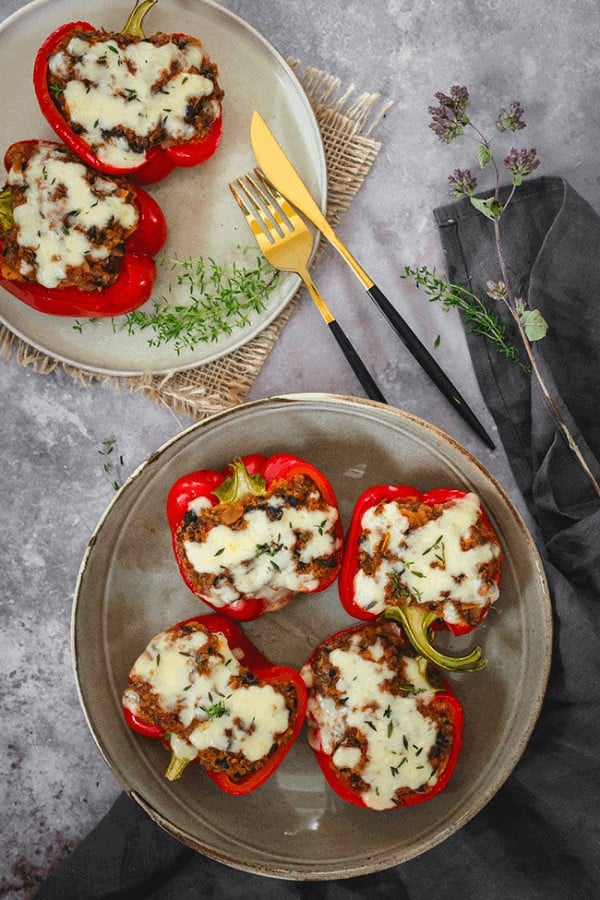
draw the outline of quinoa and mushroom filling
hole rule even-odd
[[[361,793],[367,806],[378,809],[391,808],[401,803],[404,797],[433,786],[448,763],[453,742],[453,726],[451,716],[442,706],[432,706],[431,702],[441,685],[439,671],[407,647],[396,624],[388,621],[364,625],[360,630],[341,634],[336,641],[325,642],[318,647],[311,662],[304,666],[301,673],[309,692],[308,710],[309,740],[319,749],[329,755],[340,780],[354,791]]]
[[[223,634],[211,632],[200,623],[190,622],[154,637],[132,668],[123,697],[124,704],[135,716],[165,729],[171,746],[178,755],[194,759],[211,772],[226,772],[231,781],[238,781],[262,768],[270,757],[292,738],[298,702],[294,685],[261,682],[252,671],[239,662]]]
[[[69,33],[49,58],[49,88],[57,107],[74,132],[88,143],[93,153],[106,164],[124,168],[139,166],[145,159],[146,151],[154,147],[167,147],[203,138],[219,115],[223,93],[218,83],[218,68],[210,60],[198,39],[181,35],[158,33],[148,38],[119,33],[75,31]]]
[[[243,597],[258,597],[276,602],[297,592],[314,590],[340,562],[341,544],[336,530],[339,516],[337,509],[326,502],[312,479],[305,475],[297,475],[290,479],[280,479],[274,483],[267,494],[247,496],[238,501],[210,506],[207,501],[197,505],[193,504],[175,534],[175,540],[182,565],[198,592],[216,606],[225,606]]]
[[[2,275],[10,280],[37,283],[47,288],[74,287],[86,291],[102,290],[116,281],[128,237],[134,232],[139,222],[139,214],[133,189],[125,179],[102,175],[86,167],[72,151],[62,146],[46,142],[28,141],[13,145],[8,154],[9,168],[6,185],[11,194],[13,223],[2,235],[2,257],[0,263]]]
[[[499,593],[497,584],[501,552],[497,538],[482,517],[479,498],[470,492],[462,497],[433,505],[410,499],[383,501],[364,513],[359,541],[359,567],[354,580],[356,602],[369,612],[380,613],[388,606],[418,604],[431,611],[440,611],[446,621],[458,624],[477,625],[484,609],[497,599]]]

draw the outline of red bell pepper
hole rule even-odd
[[[188,587],[208,605],[239,621],[252,620],[289,602],[300,590],[304,593],[322,592],[335,581],[341,564],[343,533],[333,488],[322,472],[305,460],[287,453],[279,453],[268,457],[258,454],[251,454],[235,460],[224,470],[198,470],[182,476],[171,487],[167,500],[167,515],[171,530],[174,553],[182,576]],[[233,509],[243,512],[245,502],[259,502],[272,516],[272,539],[257,546],[257,554],[269,559],[272,566],[271,574],[275,580],[280,571],[277,561],[276,551],[282,549],[288,534],[280,535],[279,510],[269,508],[267,503],[275,490],[283,490],[296,478],[306,477],[312,481],[325,504],[335,510],[335,521],[331,528],[332,552],[318,560],[322,570],[316,585],[295,590],[287,590],[278,598],[261,596],[261,590],[240,593],[239,597],[220,607],[196,585],[192,568],[180,544],[183,530],[201,516],[201,511],[193,512],[190,504],[202,498],[212,507],[219,507],[223,513]],[[269,595],[268,585],[263,584],[262,590]],[[221,556],[219,561],[224,563],[227,557]]]
[[[96,290],[85,290],[72,286],[49,288],[35,282],[13,280],[0,274],[0,286],[29,306],[41,312],[53,315],[97,318],[118,316],[137,308],[147,301],[151,294],[156,275],[156,268],[152,258],[161,248],[166,240],[167,228],[165,218],[160,207],[152,197],[140,187],[129,185],[134,194],[139,216],[137,227],[126,242],[124,254],[120,261],[118,276],[114,282],[105,288]],[[12,191],[7,186],[0,194],[0,256],[2,252],[2,234],[9,231],[13,223]],[[63,148],[59,143],[30,140],[11,145],[5,154],[4,164],[7,171],[11,167],[9,159],[11,152],[20,146],[43,145]],[[80,165],[80,160],[73,156],[73,160]]]
[[[49,35],[40,48],[36,56],[33,75],[35,92],[41,112],[58,136],[88,165],[104,173],[126,175],[139,184],[149,184],[164,179],[175,167],[193,167],[209,159],[218,148],[222,134],[222,113],[216,117],[203,137],[166,147],[158,145],[148,148],[140,165],[132,167],[121,167],[101,160],[92,150],[88,142],[74,130],[63,115],[51,90],[49,78],[49,59],[57,49],[65,37],[73,32],[81,31],[101,34],[107,40],[111,33],[101,31],[87,21],[75,21],[61,26]],[[142,23],[147,13],[158,0],[144,0],[135,6],[121,33],[145,39]]]
[[[308,687],[307,723],[309,743],[328,784],[341,799],[358,806],[380,810],[423,803],[440,793],[448,784],[455,769],[462,745],[463,713],[462,706],[437,668],[415,654],[396,623],[380,620],[375,623],[354,625],[324,639],[300,671]],[[335,649],[363,658],[364,669],[350,664],[346,672]],[[364,684],[376,684],[373,696],[364,693]],[[427,730],[430,720],[435,724],[435,732]]]
[[[431,508],[461,500],[469,495],[464,491],[442,488],[423,493],[410,485],[384,485],[372,486],[360,496],[355,506],[348,531],[338,586],[341,602],[351,616],[367,621],[374,620],[379,615],[399,622],[417,652],[441,668],[451,671],[474,670],[487,664],[479,646],[466,656],[454,658],[440,652],[431,645],[431,632],[444,626],[456,636],[468,634],[484,617],[495,597],[489,598],[487,602],[471,604],[467,618],[457,614],[451,603],[452,597],[432,596],[428,591],[427,571],[446,570],[443,534],[422,552],[419,560],[404,561],[403,568],[390,574],[388,594],[381,597],[381,604],[361,602],[355,582],[355,577],[361,568],[361,537],[364,528],[363,518],[369,510],[394,501],[410,503],[414,502]],[[502,561],[500,545],[483,508],[479,505],[479,521],[492,548],[490,590],[496,593],[500,581]],[[373,612],[370,607],[385,603],[385,608]],[[415,587],[415,577],[419,578],[419,589]],[[381,557],[385,557],[385,549],[380,552]]]
[[[238,674],[225,662],[227,677],[239,678],[243,685],[270,685],[277,689],[284,689],[293,708],[290,712],[290,721],[285,741],[269,751],[260,767],[241,777],[233,777],[228,770],[225,751],[218,747],[211,769],[205,766],[206,774],[225,792],[234,795],[242,795],[254,790],[266,782],[280,765],[297,738],[305,719],[307,694],[304,682],[297,671],[289,667],[273,665],[255,646],[235,623],[228,618],[217,613],[188,619],[169,628],[167,634],[187,635],[201,628],[214,635],[222,634],[240,667]],[[149,738],[161,740],[171,751],[171,758],[165,774],[168,780],[178,779],[194,756],[178,755],[172,746],[174,734],[168,728],[174,728],[173,721],[167,722],[168,715],[162,714],[149,704],[138,713],[132,712],[128,691],[134,683],[130,674],[130,682],[123,695],[123,711],[126,722],[137,733]],[[214,696],[209,693],[206,702],[211,705],[200,708],[208,714],[208,719],[229,716],[228,703],[235,688],[216,704]],[[257,711],[253,706],[247,710],[250,723]],[[160,664],[160,654],[153,659],[157,669]]]

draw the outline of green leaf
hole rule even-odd
[[[477,149],[477,156],[479,164],[482,169],[492,160],[492,153],[489,145],[485,144],[480,144]]]
[[[539,310],[523,310],[519,311],[520,319],[528,339],[533,342],[543,339],[546,335],[548,330],[548,325]]]
[[[474,197],[470,197],[470,201],[475,208],[489,219],[496,220],[500,218],[503,208],[502,204],[493,197],[482,199]]]
[[[512,184],[517,187],[521,185],[523,181],[523,178],[521,174],[517,172],[514,172],[513,175]]]

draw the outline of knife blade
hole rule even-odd
[[[493,450],[495,445],[483,426],[446,374],[381,290],[370,277],[339,238],[314,199],[295,168],[258,111],[254,110],[251,122],[251,142],[254,154],[262,171],[281,193],[302,213],[306,216],[337,251],[352,270],[370,297],[420,365],[445,397],[482,440]]]

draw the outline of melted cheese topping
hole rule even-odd
[[[414,696],[395,695],[386,690],[385,681],[396,675],[385,663],[383,648],[377,642],[371,645],[367,659],[358,652],[362,636],[356,634],[348,650],[334,649],[329,655],[330,663],[341,673],[335,687],[346,699],[342,705],[334,697],[311,692],[308,703],[308,715],[319,731],[320,748],[331,757],[335,767],[356,770],[369,787],[361,796],[369,807],[379,810],[395,807],[395,793],[401,788],[417,790],[425,785],[434,786],[437,776],[427,758],[437,739],[437,727],[434,721],[420,712],[417,706],[418,699],[428,702],[435,694],[415,658],[405,657],[406,680],[414,687]],[[367,752],[363,755],[359,747],[344,745],[343,740],[347,730],[356,728],[367,742]],[[302,674],[308,688],[312,686],[313,676],[309,666],[304,666]]]
[[[281,510],[281,517],[274,522],[263,508],[249,509],[244,516],[244,527],[233,529],[223,524],[216,525],[206,535],[202,542],[184,541],[184,549],[188,560],[197,572],[214,574],[216,580],[207,596],[215,606],[221,607],[231,603],[243,596],[275,600],[296,592],[314,591],[320,582],[311,574],[298,569],[298,563],[307,564],[316,559],[333,555],[340,545],[334,530],[339,514],[334,506],[316,510],[287,506],[282,497],[269,498],[269,507]],[[298,539],[298,532],[309,537],[298,554],[294,549]]]
[[[158,46],[146,40],[120,48],[113,39],[91,43],[75,36],[64,49],[49,57],[49,70],[56,77],[68,79],[63,95],[70,120],[84,130],[82,135],[103,162],[124,168],[139,166],[145,159],[145,150],[133,150],[122,136],[104,136],[103,132],[122,127],[145,139],[161,125],[175,142],[184,142],[195,137],[194,127],[185,120],[188,105],[213,93],[214,87],[212,80],[189,70],[202,67],[204,59],[203,49],[191,41],[181,49],[172,42]],[[155,86],[164,72],[176,72],[158,91]],[[214,116],[219,112],[216,104]]]
[[[102,230],[115,220],[127,230],[136,224],[139,216],[136,208],[117,194],[118,186],[113,182],[92,172],[82,164],[66,159],[57,148],[40,144],[36,153],[31,156],[24,171],[12,168],[8,174],[7,185],[26,187],[26,201],[14,207],[14,222],[18,229],[17,243],[22,247],[33,251],[35,261],[32,265],[23,259],[20,270],[24,278],[36,281],[46,288],[57,288],[67,277],[67,268],[84,266],[87,257],[98,260],[108,257],[107,248],[95,246],[89,239],[86,232],[93,227]]]
[[[480,569],[499,557],[500,549],[496,543],[489,542],[466,550],[461,549],[461,539],[468,539],[471,528],[476,525],[480,515],[480,501],[476,494],[470,493],[448,505],[439,517],[418,528],[410,529],[408,520],[401,512],[397,502],[392,501],[365,511],[361,524],[365,535],[359,548],[372,558],[385,541],[385,556],[373,574],[366,574],[361,568],[354,577],[355,600],[363,608],[377,614],[385,608],[385,589],[391,578],[401,577],[402,583],[410,593],[411,601],[419,603],[438,602],[443,605],[444,618],[450,622],[460,622],[459,604],[483,607],[495,601],[499,593],[497,586],[481,578]]]
[[[179,722],[189,730],[187,739],[174,735],[171,739],[171,746],[178,756],[193,759],[203,750],[212,748],[233,753],[241,752],[251,762],[259,760],[268,754],[277,735],[286,731],[289,723],[289,712],[282,694],[266,683],[232,688],[231,677],[240,674],[240,664],[223,635],[219,633],[219,653],[202,656],[203,672],[199,672],[195,659],[207,642],[207,636],[202,630],[175,638],[168,632],[160,634],[152,640],[133,666],[130,677],[136,676],[147,683],[166,712],[176,712]],[[126,688],[122,702],[134,714],[140,715],[140,697],[134,689]]]

